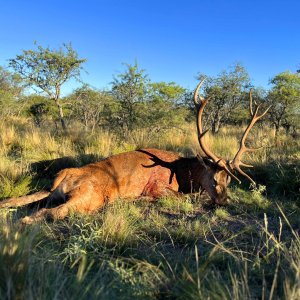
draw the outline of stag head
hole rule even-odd
[[[240,168],[243,167],[254,167],[241,161],[242,157],[246,152],[252,152],[260,149],[263,147],[255,148],[246,147],[245,142],[250,131],[254,124],[266,114],[270,108],[269,106],[262,114],[258,114],[261,105],[255,105],[254,109],[253,107],[252,94],[250,90],[250,106],[249,104],[251,118],[250,122],[244,132],[240,141],[240,146],[233,160],[227,160],[214,154],[205,143],[204,136],[208,131],[208,129],[203,132],[202,121],[202,117],[204,109],[210,98],[205,99],[199,95],[199,91],[205,79],[203,79],[198,85],[194,93],[194,103],[197,110],[197,130],[200,147],[207,157],[203,158],[198,154],[198,159],[205,168],[206,172],[206,176],[202,183],[202,187],[206,190],[214,202],[218,204],[225,204],[227,200],[227,194],[226,189],[232,177],[240,183],[242,182],[233,174],[236,172],[246,177],[254,187],[256,185],[255,181]]]

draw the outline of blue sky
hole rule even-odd
[[[151,81],[173,81],[191,90],[197,83],[196,76],[198,72],[214,76],[236,62],[240,62],[246,67],[254,84],[258,86],[268,87],[268,80],[277,73],[287,70],[295,71],[300,65],[300,0],[276,1],[248,1],[194,0],[176,1],[98,0],[75,1],[65,0],[40,1],[34,0],[20,1],[2,0],[0,7],[0,65],[7,66],[8,60],[25,49],[35,48],[33,42],[36,41],[43,46],[58,48],[65,42],[71,42],[74,48],[80,56],[88,60],[84,67],[87,72],[82,74],[82,79],[96,88],[108,88],[113,77],[124,70],[122,63],[133,63],[136,59],[140,67],[146,69]],[[71,82],[64,88],[64,93],[68,93],[76,86]]]

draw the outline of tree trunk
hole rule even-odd
[[[63,130],[66,131],[67,129],[65,122],[64,117],[62,106],[58,100],[56,100],[56,104],[59,110],[59,117],[61,124]]]
[[[85,132],[88,132],[88,126],[89,128],[88,124],[89,126],[88,121],[88,116],[87,118],[86,114],[84,114],[84,122]]]
[[[212,133],[214,134],[218,133],[220,128],[221,118],[219,114],[217,113],[214,118],[212,124]]]
[[[293,126],[292,127],[292,134],[291,134],[293,138],[297,138],[298,134],[297,133],[297,127]]]
[[[277,140],[280,127],[280,123],[278,122],[274,124],[275,128],[275,140]]]
[[[285,127],[286,135],[289,135],[291,127],[291,125],[289,124],[285,124]]]
[[[67,128],[64,120],[64,116],[62,106],[59,100],[60,96],[60,85],[57,85],[55,89],[56,89],[56,93],[55,94],[54,99],[59,111],[59,116],[62,128],[66,133]]]
[[[94,122],[93,121],[91,129],[91,133],[94,134],[96,125],[98,123]]]

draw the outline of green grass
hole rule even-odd
[[[272,294],[274,298],[295,299],[299,296],[300,238],[294,227],[295,223],[289,221],[288,216],[299,211],[284,209],[271,202],[269,213],[262,212],[260,216],[255,210],[243,210],[249,204],[243,203],[238,207],[236,203],[225,208],[202,208],[202,213],[198,213],[198,203],[194,204],[194,213],[178,212],[177,207],[173,214],[164,212],[158,204],[117,202],[96,215],[90,216],[74,215],[63,221],[52,223],[44,223],[20,230],[12,217],[15,211],[6,212],[1,214],[0,255],[0,294],[3,299],[51,299],[55,298],[76,299],[104,298],[139,299],[168,298],[191,299],[236,299],[269,298]]]
[[[199,195],[191,195],[183,198],[165,197],[153,203],[142,200],[133,202],[117,201],[91,216],[73,215],[62,221],[46,222],[24,228],[19,226],[17,219],[27,214],[27,208],[0,210],[0,299],[295,299],[300,299],[300,250],[299,163],[295,158],[299,153],[299,144],[282,137],[284,146],[291,145],[286,153],[279,148],[269,148],[267,153],[257,154],[249,158],[256,165],[251,174],[261,185],[250,191],[246,183],[240,186],[233,183],[229,192],[231,199],[230,204],[225,207],[212,206]],[[174,132],[166,133],[162,136],[152,136],[148,139],[144,132],[131,134],[127,141],[120,141],[117,136],[107,132],[97,132],[93,137],[78,131],[69,135],[56,136],[49,132],[44,133],[31,127],[18,126],[12,122],[7,125],[1,123],[0,142],[0,198],[23,195],[47,185],[56,172],[61,168],[80,165],[97,160],[108,155],[144,146],[175,150],[186,153],[189,144],[196,150],[196,137],[179,134],[174,139]],[[220,139],[209,137],[209,141],[228,156],[236,145],[237,131],[229,128],[222,132]],[[39,161],[62,157],[71,155],[71,158],[56,161],[49,170]],[[46,144],[43,134],[47,134],[51,137]],[[224,134],[230,135],[227,144]]]

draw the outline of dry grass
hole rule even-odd
[[[247,158],[248,162],[255,164],[255,168],[251,175],[255,176],[257,181],[266,185],[252,191],[242,187],[233,186],[230,191],[231,203],[228,207],[217,208],[209,206],[196,196],[183,199],[166,197],[154,204],[145,202],[129,203],[120,200],[92,216],[75,215],[63,221],[52,223],[47,222],[21,230],[14,221],[27,210],[0,210],[0,299],[158,299],[300,299],[300,285],[299,192],[300,173],[299,169],[300,141],[282,135],[275,145],[271,129],[258,128],[249,140],[250,145],[260,145],[259,140],[268,147]],[[91,135],[74,127],[67,135],[55,134],[49,129],[38,130],[23,120],[14,118],[5,123],[0,123],[0,197],[23,195],[35,189],[39,184],[30,168],[32,163],[65,156],[80,157],[82,162],[89,160],[81,158],[93,154],[92,159],[144,147],[154,147],[177,151],[187,156],[198,151],[198,143],[194,125],[186,124],[180,128],[157,133],[146,130],[132,132],[124,141],[115,134],[103,130]],[[241,128],[223,128],[217,136],[207,135],[207,143],[214,152],[227,158],[232,158],[238,146]]]

